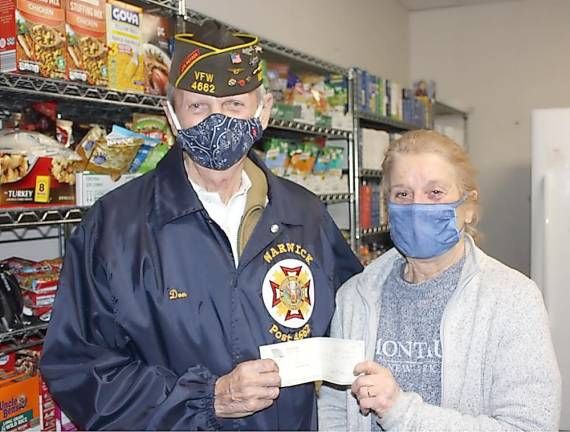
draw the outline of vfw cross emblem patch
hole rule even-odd
[[[265,306],[274,320],[285,327],[294,328],[299,328],[307,323],[312,313],[314,305],[314,286],[312,274],[309,268],[304,262],[294,259],[284,259],[274,264],[265,276],[262,289],[263,299]]]

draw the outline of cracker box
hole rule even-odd
[[[0,430],[6,431],[13,430],[38,430],[40,421],[39,410],[39,379],[38,375],[32,376],[27,376],[24,374],[20,374],[5,380],[0,383]]]
[[[67,47],[66,54],[68,79],[85,83],[91,85],[106,86],[108,81],[107,72],[106,25],[106,5],[105,0],[66,0],[66,27]]]
[[[170,43],[172,36],[173,22],[167,17],[144,13],[142,16],[142,46],[144,62],[144,90],[146,94],[166,96],[171,59],[170,50]]]
[[[109,0],[107,4],[106,17],[106,27],[108,51],[108,73],[109,87],[118,91],[144,93],[144,67],[141,38],[141,22],[142,8],[131,5],[115,0]]]
[[[65,13],[62,0],[0,0],[0,22],[2,22],[1,38],[5,38],[7,42],[4,47],[0,43],[0,55],[2,59],[0,66],[0,71],[6,71],[15,70],[35,74],[48,78],[65,79],[66,75],[66,67],[65,52],[66,48],[65,27]]]
[[[55,159],[47,157],[41,157],[10,154],[0,154],[0,207],[35,207],[42,206],[75,205],[75,176],[71,180],[68,175],[62,175],[61,164]]]

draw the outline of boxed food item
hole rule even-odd
[[[144,67],[141,38],[141,22],[142,8],[115,0],[107,0],[106,28],[108,51],[108,77],[109,87],[118,91],[144,93]]]
[[[115,181],[108,175],[94,173],[86,171],[78,174],[77,179],[76,193],[77,197],[77,205],[82,206],[89,206],[94,205],[95,201],[107,193],[126,183],[131,180],[140,176],[140,174],[125,174]]]
[[[0,430],[6,431],[13,430],[26,430],[37,429],[40,423],[39,406],[39,375],[29,376],[22,374],[18,374],[14,376],[9,376],[0,383]]]
[[[66,0],[66,30],[67,44],[66,57],[68,69],[68,79],[92,85],[106,86],[108,81],[107,66],[105,0]]]
[[[275,174],[281,176],[285,175],[289,159],[289,142],[285,140],[276,138],[272,138],[267,140],[264,146],[265,154],[264,161],[268,169],[270,169]]]
[[[0,43],[0,72],[9,72],[17,70],[16,53],[16,19],[15,14],[16,8],[16,4],[14,0],[0,0],[0,41],[5,41],[5,43]]]
[[[0,20],[2,24],[2,37],[9,42],[0,48],[3,52],[3,60],[0,66],[2,72],[13,70],[35,74],[48,78],[64,79],[66,75],[65,49],[66,49],[64,9],[62,0],[22,0],[10,1],[2,0],[0,11]]]
[[[168,79],[171,61],[170,46],[170,40],[172,36],[172,30],[173,26],[171,21],[168,17],[144,13],[142,16],[142,44],[144,64],[144,91],[148,94],[165,96],[167,91]]]
[[[67,162],[49,157],[39,157],[31,155],[11,154],[0,154],[0,168],[1,172],[0,183],[0,207],[34,207],[40,205],[75,205],[75,175],[69,174],[66,170]]]
[[[142,113],[134,113],[133,116],[132,130],[147,136],[158,139],[169,147],[174,146],[174,137],[170,129],[167,118],[165,116]]]

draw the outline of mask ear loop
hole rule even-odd
[[[167,100],[166,105],[167,109],[174,124],[174,125],[178,132],[182,130],[182,128],[178,118],[175,113],[173,108],[170,102],[168,101]]]
[[[264,107],[264,106],[263,102],[259,102],[261,103],[259,104],[254,115],[254,119],[255,118],[259,119],[261,114]]]

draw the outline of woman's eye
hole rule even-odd
[[[406,192],[397,192],[395,195],[396,198],[404,198],[408,197],[408,193]]]

